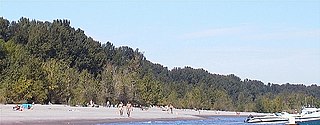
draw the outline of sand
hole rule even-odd
[[[205,118],[202,116],[247,116],[251,114],[254,115],[266,115],[262,114],[250,112],[239,112],[241,113],[224,111],[200,110],[198,111],[187,109],[174,109],[172,114],[167,111],[162,111],[162,109],[158,107],[153,107],[146,110],[142,110],[139,108],[133,108],[131,117],[127,117],[125,113],[124,116],[120,116],[118,108],[98,107],[100,108],[90,107],[72,107],[64,105],[40,105],[38,104],[34,105],[32,110],[15,111],[11,108],[16,105],[6,105],[0,104],[0,125],[18,125],[33,124],[40,125],[44,124],[49,125],[67,125],[71,124],[78,125],[92,125],[102,123],[124,122],[139,121],[164,120],[182,120],[201,119]]]

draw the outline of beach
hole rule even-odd
[[[159,107],[153,107],[146,110],[142,110],[139,108],[134,108],[130,117],[127,116],[125,111],[123,116],[120,116],[118,108],[110,107],[73,107],[65,105],[43,105],[37,104],[33,105],[33,109],[26,109],[22,111],[17,111],[13,110],[14,105],[10,104],[6,105],[0,103],[0,125],[22,125],[29,124],[40,125],[44,124],[49,125],[86,125],[90,125],[106,123],[125,122],[139,121],[162,120],[183,120],[202,119],[206,116],[238,116],[259,115],[265,115],[265,114],[250,112],[233,112],[225,111],[203,110],[177,109],[174,109],[172,113],[168,111],[164,111]]]

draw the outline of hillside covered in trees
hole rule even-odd
[[[178,108],[189,108],[242,111],[273,112],[284,110],[299,109],[303,106],[310,105],[320,107],[320,86],[315,85],[307,86],[303,85],[285,84],[281,85],[269,83],[265,84],[260,81],[247,79],[243,80],[233,74],[227,75],[212,74],[202,69],[196,69],[189,67],[169,69],[161,65],[150,62],[144,56],[138,49],[133,49],[126,46],[116,47],[110,42],[102,44],[90,37],[86,36],[82,30],[73,28],[68,20],[55,20],[52,22],[45,22],[21,18],[20,20],[11,22],[4,18],[0,17],[0,103],[20,103],[25,101],[46,104],[50,102],[58,104],[79,105],[84,105],[92,100],[98,104],[105,105],[108,100],[114,104],[121,101],[125,103],[129,101],[135,104],[144,105],[163,105],[172,104]]]

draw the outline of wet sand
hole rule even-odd
[[[142,110],[139,108],[133,108],[132,112],[131,117],[126,117],[126,110],[123,116],[120,116],[118,108],[113,108],[101,107],[97,108],[93,107],[73,107],[62,105],[34,105],[32,110],[15,111],[11,108],[16,105],[6,105],[0,104],[0,125],[27,125],[29,124],[38,125],[92,125],[105,123],[126,122],[143,121],[166,120],[182,120],[201,119],[205,118],[202,116],[247,116],[251,114],[254,115],[265,115],[251,112],[232,112],[222,111],[202,110],[194,111],[196,110],[182,109],[174,109],[172,114],[167,111],[162,111],[162,109],[158,107],[149,108],[148,110]]]

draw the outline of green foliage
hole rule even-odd
[[[271,112],[286,110],[300,109],[304,105],[320,106],[320,86],[314,85],[309,86],[286,84],[280,85],[268,83],[268,86],[260,81],[247,79],[243,80],[233,74],[227,75],[212,74],[202,69],[194,69],[190,67],[169,69],[159,64],[155,64],[147,60],[142,53],[127,46],[120,47],[116,47],[110,42],[102,44],[85,35],[81,29],[75,29],[70,26],[70,21],[66,20],[55,20],[52,22],[44,22],[22,18],[18,22],[12,21],[12,23],[0,16],[0,103],[8,103],[31,102],[46,104],[47,102],[74,105],[85,105],[91,100],[98,104],[105,105],[108,100],[113,104],[121,102],[130,102],[141,105],[167,105],[171,104],[177,108],[187,108],[244,111]]]
[[[213,104],[214,109],[221,110],[233,110],[232,102],[229,96],[226,92],[227,91],[221,90],[218,90],[214,91],[214,106]]]
[[[2,17],[0,17],[0,39],[2,39],[6,41],[8,38],[10,34],[9,33],[9,26],[10,22]]]
[[[46,98],[42,93],[43,93],[44,89],[42,88],[43,84],[42,77],[42,73],[39,67],[40,63],[38,59],[29,54],[24,48],[24,47],[18,44],[16,44],[12,41],[9,41],[5,43],[1,43],[6,53],[6,67],[3,71],[2,87],[6,88],[5,93],[7,102],[33,101],[39,102]]]
[[[199,87],[194,87],[191,91],[187,92],[184,99],[186,107],[196,108],[198,109],[202,108],[202,102],[205,100],[202,100],[203,95]]]
[[[155,105],[159,104],[162,100],[161,101],[162,93],[162,84],[158,81],[152,78],[151,74],[144,76],[142,80],[138,82],[140,83],[138,85],[137,83],[138,97],[140,98],[139,102],[141,103],[139,104],[151,105]]]

